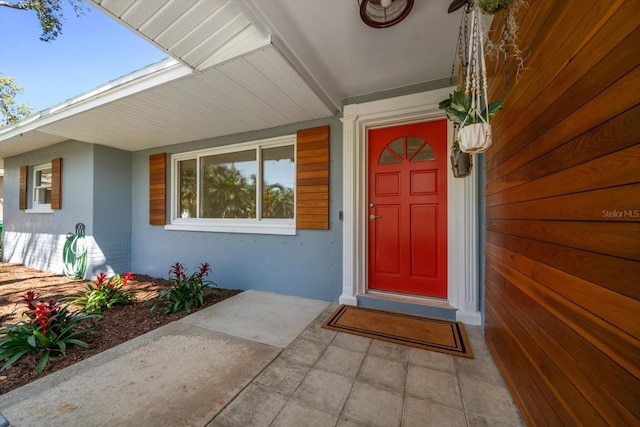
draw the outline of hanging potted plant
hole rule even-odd
[[[514,0],[478,0],[478,4],[483,13],[488,14],[494,15],[501,10],[508,8],[510,4],[514,2]]]
[[[471,27],[466,48],[467,64],[465,76],[459,76],[458,89],[450,97],[439,104],[439,108],[444,109],[448,117],[458,129],[454,143],[461,152],[470,153],[480,153],[486,151],[492,143],[492,136],[490,120],[501,108],[501,100],[489,103],[487,92],[488,85],[485,61],[482,23],[480,6],[476,5],[471,6],[470,15]],[[462,81],[464,78],[464,90],[461,90]],[[462,73],[462,66],[459,71]]]
[[[525,56],[523,51],[519,48],[518,41],[518,36],[519,26],[517,22],[517,16],[521,7],[528,7],[526,0],[453,0],[447,12],[451,13],[461,8],[465,8],[461,25],[461,33],[463,22],[466,36],[466,16],[474,9],[479,9],[484,15],[497,15],[501,12],[503,23],[499,35],[495,37],[487,38],[486,43],[486,52],[487,56],[495,60],[503,58],[505,65],[505,88],[509,88],[509,59],[512,58],[516,65],[515,77],[517,82],[520,73],[524,68]]]
[[[516,64],[515,75],[516,83],[522,70],[524,70],[525,54],[519,47],[518,38],[519,25],[516,18],[520,8],[527,5],[526,0],[479,0],[478,4],[481,11],[487,15],[496,15],[502,11],[502,18],[503,22],[502,27],[498,36],[487,39],[486,52],[486,56],[496,61],[502,59],[504,62],[504,71],[505,75],[504,84],[505,90],[508,90],[510,86],[510,59]]]
[[[460,151],[459,144],[454,140],[453,146],[451,152],[450,158],[452,170],[454,177],[459,178],[465,177],[470,175],[472,170],[473,165],[472,156],[471,154]],[[458,128],[454,126],[454,138],[457,138],[457,134]]]
[[[483,119],[487,120],[493,118],[497,112],[501,109],[501,100],[495,101],[488,105],[488,109],[480,111],[476,108],[472,106],[472,96],[464,92],[456,90],[450,97],[444,100],[439,103],[439,108],[445,111],[447,118],[454,124],[454,137],[452,149],[451,160],[454,176],[459,177],[469,176],[472,165],[470,154],[479,151],[467,150],[469,143],[466,139],[463,146],[461,131],[465,128],[473,128],[473,125],[480,124],[484,124]]]
[[[491,133],[488,123],[502,108],[502,100],[498,100],[490,103],[480,110],[478,105],[473,103],[473,97],[467,93],[456,90],[449,98],[444,100],[439,103],[439,108],[445,111],[447,117],[454,125],[457,131],[454,137],[454,151],[459,151],[467,153],[477,153],[485,151],[491,144]]]

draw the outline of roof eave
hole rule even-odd
[[[67,100],[50,108],[41,111],[10,125],[0,129],[0,142],[4,141],[73,115],[89,110],[108,103],[190,74],[192,70],[173,58],[169,58],[109,82],[94,89]]]

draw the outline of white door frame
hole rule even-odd
[[[357,305],[357,296],[367,294],[367,197],[368,147],[367,136],[370,129],[439,119],[447,117],[438,107],[439,102],[449,96],[455,88],[447,88],[358,104],[352,104],[344,106],[343,123],[343,208],[344,212],[343,243],[343,292],[339,299],[340,304]],[[478,245],[478,216],[477,167],[473,169],[472,176],[460,179],[454,178],[451,169],[447,166],[448,186],[447,205],[448,213],[448,303],[457,309],[457,320],[478,326],[481,322],[479,308]],[[451,145],[452,125],[448,123],[448,144]]]

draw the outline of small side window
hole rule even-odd
[[[49,164],[41,165],[34,167],[33,192],[33,209],[47,209],[51,208],[52,184],[52,167],[50,163]]]

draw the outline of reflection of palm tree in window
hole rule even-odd
[[[197,188],[196,177],[196,169],[195,168],[184,168],[180,176],[180,205],[178,215],[182,215],[183,212],[188,212],[188,217],[196,217],[196,211]]]
[[[294,192],[292,188],[285,187],[281,184],[276,184],[268,185],[265,182],[263,189],[263,205],[262,214],[263,218],[293,218],[294,214]]]
[[[256,202],[255,198],[256,184],[256,175],[251,175],[248,180],[234,164],[215,164],[203,166],[201,194],[201,217],[208,218],[256,218],[255,210]]]

